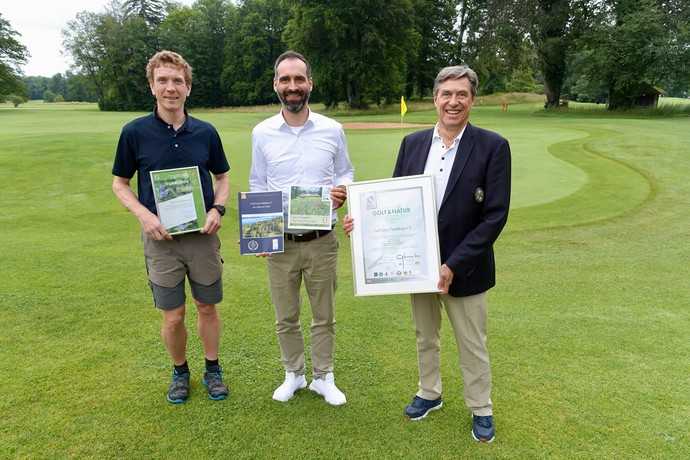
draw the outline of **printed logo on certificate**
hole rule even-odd
[[[331,186],[310,186],[292,185],[290,187],[288,205],[288,229],[295,229],[331,230],[332,226],[332,201],[330,197]]]
[[[282,198],[283,194],[280,190],[271,192],[238,192],[238,204],[240,235],[240,251],[242,255],[262,253],[271,253],[284,252],[284,217],[282,207]]]
[[[428,292],[438,292],[440,262],[433,177],[426,175],[355,183],[348,186],[348,207],[355,224],[351,237],[355,295],[373,295]]]
[[[201,184],[198,167],[178,168],[154,171],[150,172],[151,182],[158,216],[165,229],[172,235],[198,231],[203,228],[206,218],[206,209]]]

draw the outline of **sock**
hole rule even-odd
[[[187,361],[186,361],[181,365],[174,365],[174,370],[175,374],[179,375],[180,374],[189,373],[189,369]]]
[[[217,372],[221,369],[220,368],[218,357],[214,360],[210,360],[207,358],[205,358],[205,366],[207,371],[212,372]]]

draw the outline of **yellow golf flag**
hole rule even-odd
[[[407,113],[407,106],[405,102],[404,96],[401,96],[400,106],[401,118]]]

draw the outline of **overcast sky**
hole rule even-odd
[[[67,22],[75,17],[78,12],[86,10],[96,12],[102,12],[110,0],[0,0],[0,12],[4,18],[10,22],[12,28],[21,34],[19,41],[27,47],[31,55],[27,63],[23,68],[25,76],[36,75],[51,76],[59,72],[63,73],[68,70],[71,62],[68,58],[62,55],[62,37],[61,32]],[[180,3],[192,4],[194,0],[176,0]]]

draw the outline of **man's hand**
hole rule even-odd
[[[138,217],[143,231],[146,235],[155,240],[173,240],[172,236],[167,231],[161,223],[159,217],[147,210],[147,211]]]
[[[353,231],[354,227],[354,220],[349,214],[344,217],[343,222],[343,229],[347,237],[350,237],[350,233]]]
[[[333,209],[337,209],[341,207],[347,198],[347,191],[345,185],[338,185],[340,186],[333,187],[330,192],[330,197],[333,202]]]
[[[206,220],[205,224],[200,233],[212,235],[216,233],[221,227],[221,216],[217,209],[211,208],[207,213]]]
[[[450,286],[453,280],[454,274],[450,268],[444,263],[440,268],[440,277],[438,285],[438,289],[444,294],[448,293],[449,286]]]

